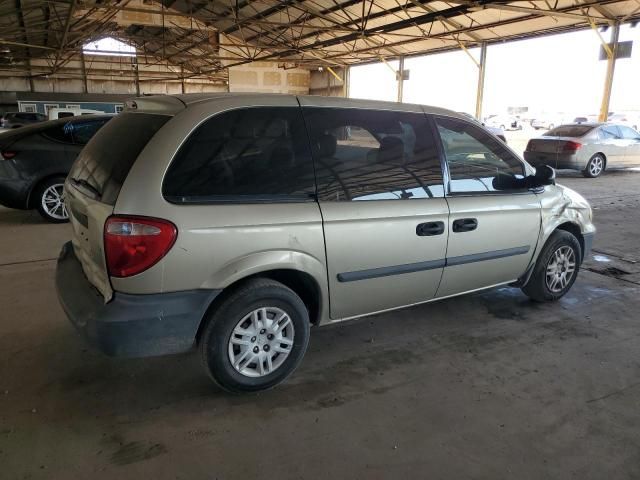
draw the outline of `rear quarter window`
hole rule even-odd
[[[220,113],[201,124],[182,146],[174,158],[163,181],[163,196],[172,203],[253,202],[291,202],[312,200],[315,189],[315,180],[309,145],[300,109],[296,107],[251,107]]]
[[[70,172],[70,178],[87,181],[100,195],[100,202],[114,205],[123,183],[137,157],[150,140],[171,117],[166,115],[125,112],[108,121],[88,143],[78,156]]]

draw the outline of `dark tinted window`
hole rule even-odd
[[[70,123],[72,134],[74,144],[85,145],[95,134],[109,119],[101,119],[92,121],[78,122]]]
[[[79,180],[85,180],[101,194],[100,200],[105,203],[114,204],[121,187],[131,167],[142,150],[159,129],[169,120],[170,116],[139,113],[123,113],[108,121],[82,150],[71,169],[70,177]]]
[[[441,166],[436,146],[425,114],[356,109],[320,108],[304,108],[304,114],[308,125],[316,168],[319,200],[324,201],[419,199],[418,198],[443,197],[443,184]]]
[[[545,136],[560,137],[581,137],[593,130],[594,126],[578,125],[567,125],[555,128],[546,133],[545,132]]]
[[[451,118],[437,117],[436,121],[442,142],[450,176],[450,193],[492,192],[499,190],[494,185],[494,181],[500,174],[519,179],[524,178],[524,164],[510,152],[504,144],[477,126],[465,121]]]
[[[58,112],[58,118],[73,117],[74,115],[74,113],[70,112]]]
[[[168,200],[175,202],[241,201],[301,201],[310,200],[315,190],[313,166],[301,112],[298,107],[256,107],[229,111],[219,114],[206,121],[191,135],[180,149],[169,168],[164,180],[163,193]]]
[[[629,127],[620,125],[618,127],[622,135],[622,138],[627,139],[636,139],[640,138],[640,134],[631,128]]]
[[[603,139],[620,139],[621,137],[620,131],[619,131],[617,126],[613,125],[606,125],[600,128],[600,137]]]
[[[42,132],[42,135],[52,140],[59,142],[68,143],[72,143],[72,133],[73,126],[70,122],[64,123],[57,122],[54,126],[48,128]]]

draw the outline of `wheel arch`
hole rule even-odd
[[[58,173],[49,173],[40,178],[32,184],[27,196],[27,207],[30,209],[36,208],[36,203],[35,194],[42,186],[45,182],[53,178],[59,177],[66,178],[67,173],[62,172]]]
[[[581,263],[584,259],[585,245],[585,241],[580,226],[572,222],[569,221],[562,223],[556,227],[553,231],[560,230],[565,231],[572,234],[578,241],[580,245],[581,249]]]
[[[208,307],[201,321],[196,334],[196,342],[199,343],[202,333],[206,326],[205,319],[223,302],[236,290],[244,284],[249,281],[256,278],[267,278],[281,283],[296,293],[301,299],[307,308],[311,325],[317,325],[322,321],[323,309],[325,303],[322,288],[318,281],[309,273],[299,270],[291,268],[273,268],[251,274],[236,280],[224,287],[222,291],[211,303]]]

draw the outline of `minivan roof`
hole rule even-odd
[[[178,94],[174,95],[153,95],[134,98],[126,102],[126,110],[131,111],[142,111],[153,113],[175,114],[191,105],[204,103],[232,97],[261,98],[305,98],[325,101],[332,106],[341,106],[355,108],[376,108],[388,110],[392,110],[400,105],[411,105],[405,103],[401,104],[394,102],[333,97],[286,94],[261,93],[251,92],[215,92],[211,93]],[[435,114],[443,114],[469,121],[468,117],[457,112],[437,107],[420,105],[426,113]]]

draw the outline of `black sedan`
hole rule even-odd
[[[107,115],[92,115],[44,122],[10,131],[0,135],[0,204],[11,208],[24,209],[36,208],[43,217],[50,222],[59,223],[68,221],[68,214],[64,202],[63,184],[72,164],[83,147],[93,136],[113,116]]]

